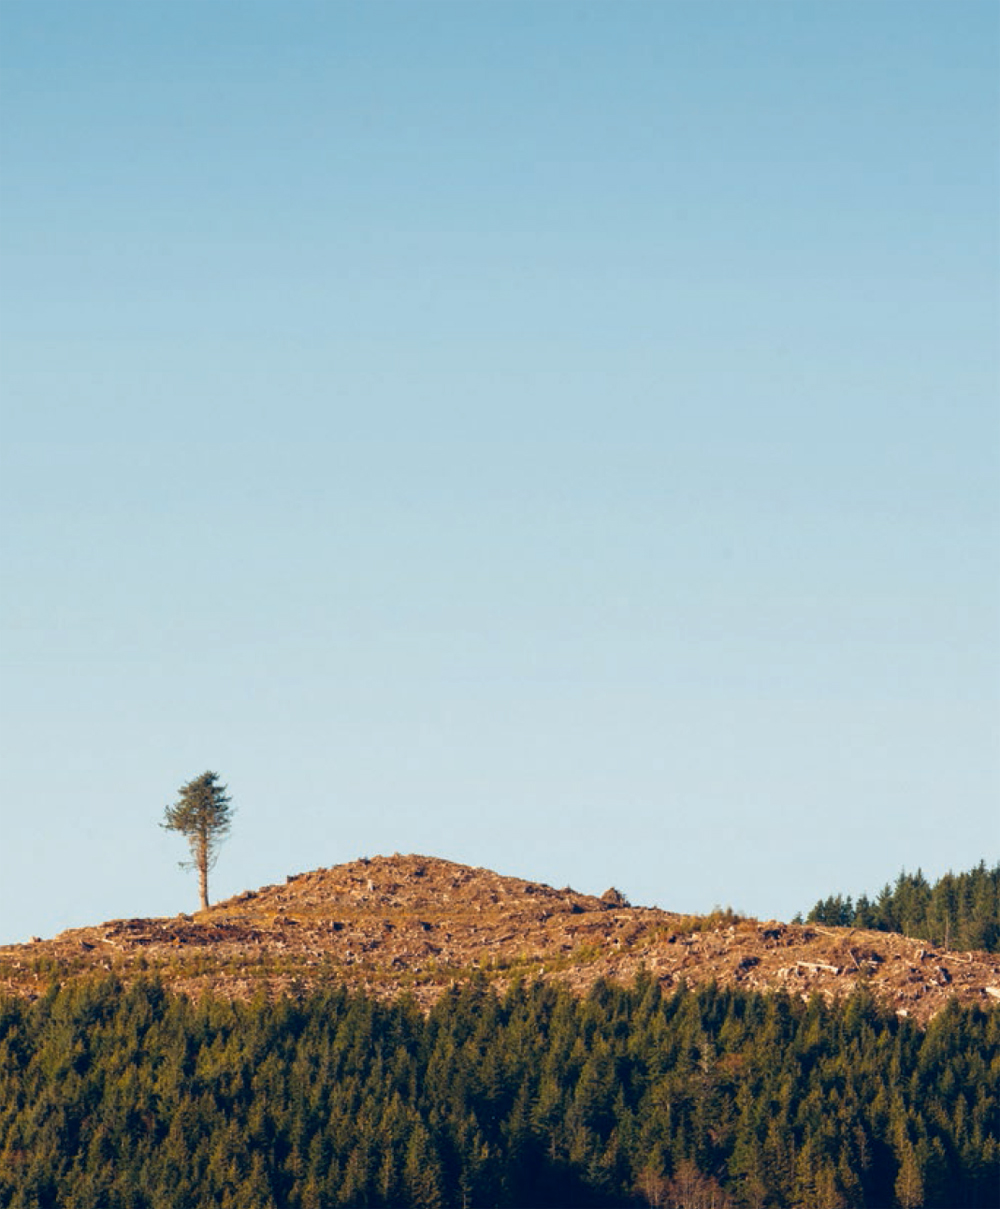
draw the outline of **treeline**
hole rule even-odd
[[[316,1209],[337,1206],[683,1206],[687,1209],[782,1206],[839,1207],[994,1206],[1000,1172],[1000,1011],[950,1005],[924,1030],[879,1008],[864,989],[840,1005],[708,987],[666,995],[644,975],[630,990],[599,983],[584,999],[551,984],[518,985],[501,1000],[482,984],[451,990],[426,1017],[410,999],[381,1003],[340,989],[272,1002],[191,1001],[150,983],[124,988],[112,979],[53,990],[34,1003],[0,1000],[0,1203],[13,1209],[191,1209]]]
[[[954,950],[1000,951],[1000,863],[991,869],[981,862],[974,870],[959,874],[947,873],[931,886],[919,869],[914,873],[901,872],[894,885],[886,884],[873,901],[863,894],[856,901],[838,894],[819,901],[808,914],[808,922],[897,932]]]

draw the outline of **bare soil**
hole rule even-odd
[[[125,979],[155,975],[177,990],[197,995],[208,992],[241,998],[344,984],[385,998],[408,991],[426,1008],[456,982],[483,977],[501,991],[518,978],[559,980],[582,994],[600,978],[629,983],[643,967],[667,989],[708,982],[757,990],[840,998],[862,983],[899,1013],[926,1022],[954,996],[964,1002],[1000,1003],[1000,955],[950,952],[895,934],[741,918],[728,912],[701,918],[630,905],[615,889],[598,898],[427,856],[374,857],[288,877],[285,883],[246,892],[192,916],[117,920],[21,945],[0,946],[0,990],[35,997],[50,983],[110,970]]]

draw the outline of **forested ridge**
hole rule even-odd
[[[919,868],[914,874],[901,871],[893,885],[887,883],[873,900],[863,894],[855,901],[838,893],[818,901],[808,914],[808,922],[902,933],[946,948],[1000,952],[1000,862],[991,869],[982,861],[973,870],[957,874],[948,872],[931,886]]]
[[[35,1000],[0,999],[0,1203],[15,1209],[156,1209],[360,1206],[707,1206],[914,1207],[996,1206],[1000,1169],[1000,1010],[951,1003],[924,1028],[883,1008],[862,988],[841,1004],[708,986],[664,994],[654,978],[642,974],[630,989],[600,981],[584,998],[553,984],[519,983],[501,999],[483,985],[456,986],[425,1015],[411,998],[382,1002],[342,989],[246,1002],[208,996],[195,1001],[151,981],[125,986],[113,978],[75,982]]]

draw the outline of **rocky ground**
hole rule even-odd
[[[288,877],[285,883],[248,891],[200,913],[164,919],[127,919],[65,932],[53,939],[0,947],[0,990],[27,995],[39,995],[54,977],[62,981],[94,972],[113,971],[126,978],[155,973],[176,989],[195,994],[210,992],[241,997],[343,983],[385,997],[408,991],[427,1007],[456,981],[483,976],[501,990],[518,977],[555,979],[583,992],[601,977],[629,983],[643,966],[669,991],[683,980],[807,995],[845,996],[861,981],[898,1012],[926,1022],[954,995],[965,1002],[1000,1003],[1000,957],[992,954],[948,952],[896,934],[743,919],[728,912],[700,918],[631,905],[614,889],[597,898],[431,857],[397,856],[366,859]]]

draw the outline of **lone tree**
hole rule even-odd
[[[161,825],[165,829],[179,832],[185,836],[190,846],[191,861],[180,863],[182,868],[196,869],[199,877],[200,909],[208,909],[208,870],[214,866],[218,847],[229,832],[232,818],[231,800],[226,791],[227,787],[219,784],[219,774],[208,771],[182,786],[179,791],[179,799],[174,805],[165,807],[165,820]]]

